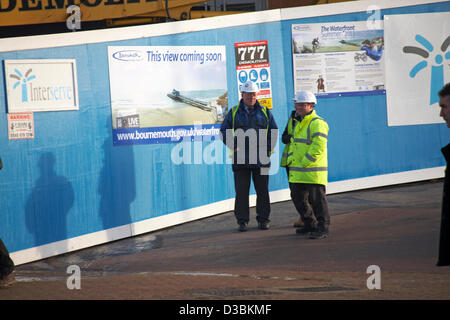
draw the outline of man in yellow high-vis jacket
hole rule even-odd
[[[299,234],[306,235],[313,239],[318,239],[327,237],[329,233],[330,216],[326,196],[326,187],[328,180],[327,142],[329,127],[325,120],[319,117],[314,109],[317,102],[315,95],[308,91],[299,91],[294,99],[296,112],[289,119],[283,141],[286,145],[282,157],[280,165],[287,168],[292,200],[305,225],[295,231]]]

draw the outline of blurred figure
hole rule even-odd
[[[447,164],[445,172],[443,195],[442,210],[440,233],[439,254],[437,266],[450,266],[450,180],[449,166],[450,160],[450,143],[441,149]],[[439,103],[440,109],[441,107],[440,115],[446,123],[448,128],[450,128],[450,83],[447,83],[438,93],[440,99]]]
[[[9,252],[0,237],[0,288],[3,288],[9,286],[15,282],[15,279],[13,273],[14,267],[15,267],[13,262],[9,255]],[[1,170],[3,166],[1,158],[0,159],[0,170]]]

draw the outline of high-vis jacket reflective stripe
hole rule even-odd
[[[301,122],[294,127],[291,141],[286,147],[284,152],[286,155],[286,164],[289,168],[289,182],[294,183],[306,183],[327,185],[328,179],[327,144],[327,140],[329,128],[325,120],[317,116],[316,112],[314,111],[305,117]]]

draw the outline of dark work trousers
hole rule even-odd
[[[318,201],[316,199],[320,198],[320,192],[319,188],[314,188],[309,194],[309,202],[311,205],[314,213],[320,209],[314,207]],[[316,219],[313,214],[312,218],[313,218],[312,224],[314,225],[318,224],[317,223]],[[286,167],[287,178],[289,181],[289,167]],[[292,192],[291,183],[289,183],[289,185],[291,192],[291,199],[292,197]],[[303,222],[303,217],[302,220]]]
[[[252,179],[256,193],[256,205],[257,221],[260,222],[266,223],[270,222],[269,218],[270,212],[270,203],[268,187],[269,176],[260,174],[261,168],[242,168],[234,171],[235,192],[236,192],[234,211],[238,224],[249,222],[249,200],[250,184]]]
[[[317,220],[317,225],[328,228],[330,221],[330,217],[326,195],[326,190],[324,185],[314,184],[290,183],[291,197],[297,211],[300,215],[306,227],[314,227]]]
[[[6,247],[1,239],[0,240],[0,279],[2,279],[11,273],[14,269],[14,264],[9,255],[9,253]]]

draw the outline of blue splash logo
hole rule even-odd
[[[450,44],[450,37],[449,35],[443,43],[442,43],[440,48],[443,54],[440,53],[434,54],[434,60],[437,65],[432,65],[431,68],[430,99],[430,105],[439,102],[438,92],[444,85],[444,60],[443,55],[447,61],[450,59],[450,52],[446,52]],[[415,40],[425,48],[426,50],[422,48],[413,46],[403,46],[403,53],[409,53],[418,55],[426,59],[430,58],[430,53],[433,53],[434,49],[433,45],[425,38],[418,34],[415,36]],[[410,77],[413,78],[417,75],[417,73],[428,66],[428,62],[424,60],[415,65],[411,70],[409,74]]]
[[[21,83],[22,93],[22,102],[28,102],[27,83],[32,80],[36,78],[36,76],[34,75],[30,75],[32,71],[31,67],[30,69],[27,70],[27,71],[24,76],[18,69],[14,69],[15,74],[10,74],[10,77],[15,79],[18,81],[13,85],[13,89],[16,89]]]

